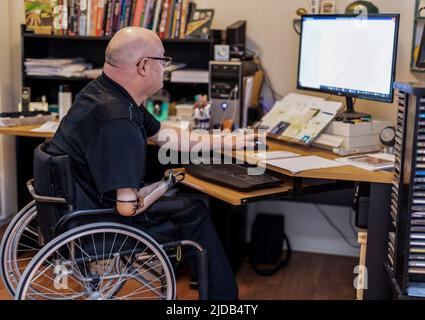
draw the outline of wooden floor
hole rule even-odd
[[[279,271],[278,274],[272,277],[261,277],[256,275],[249,263],[244,263],[237,274],[237,279],[241,300],[329,300],[352,300],[356,297],[353,285],[354,276],[353,271],[359,259],[308,253],[294,252],[290,265]],[[187,270],[183,269],[178,275],[177,291],[178,299],[183,300],[198,299],[197,291],[190,290],[187,285],[190,278]],[[0,300],[11,299],[0,279]],[[0,239],[3,233],[4,228],[0,229]]]

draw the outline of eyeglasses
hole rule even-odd
[[[161,61],[162,66],[165,68],[169,67],[172,63],[172,58],[167,56],[163,56],[165,57],[143,57],[137,62],[136,66],[139,67],[144,58],[145,59],[148,59]],[[117,68],[119,67],[111,62],[107,59],[105,59],[105,62],[110,65]]]
[[[149,59],[154,60],[161,61],[162,66],[165,68],[169,67],[172,63],[172,58],[167,56],[163,56],[165,57],[142,57],[138,63],[136,65],[138,68],[143,59]]]

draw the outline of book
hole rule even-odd
[[[151,19],[153,12],[154,1],[152,0],[147,0],[144,16],[142,27],[147,28],[149,28],[151,24]]]
[[[50,15],[52,18],[52,12],[53,8],[52,8],[50,0],[25,0],[24,3],[25,8],[26,30],[29,31],[34,31],[38,27],[42,27],[42,15]],[[50,21],[50,26],[52,26],[52,21]]]
[[[171,38],[171,33],[174,16],[174,12],[175,4],[177,0],[170,0],[170,2],[168,10],[167,22],[165,30],[165,38]]]
[[[179,22],[180,8],[181,4],[181,0],[176,0],[174,7],[173,18],[172,25],[171,29],[170,38],[175,38],[176,31],[178,27]]]
[[[187,27],[186,36],[188,38],[202,38],[206,39],[209,38],[210,34],[211,25],[213,20],[214,14],[214,9],[196,9],[192,11]]]
[[[110,36],[112,33],[111,27],[112,17],[113,16],[112,14],[114,6],[114,0],[107,0],[106,7],[105,7],[106,12],[105,19],[104,28],[104,32],[105,36]]]
[[[88,4],[87,0],[80,0],[80,12],[79,17],[80,15],[79,22],[79,34],[80,36],[84,36],[87,35],[87,18],[88,8]]]
[[[105,6],[105,0],[98,0],[97,6],[96,21],[95,36],[103,36],[104,34],[104,26]]]
[[[315,140],[334,119],[343,107],[342,103],[324,100],[324,99],[306,95],[291,93],[281,100],[277,102],[272,108],[260,121],[260,125],[266,129],[269,137],[287,142],[308,146],[312,144]]]
[[[186,37],[186,30],[188,18],[189,10],[189,6],[190,0],[183,0],[182,5],[181,18],[179,35],[178,38],[183,39]]]
[[[170,1],[172,0],[164,0],[160,24],[159,27],[159,36],[162,40],[163,39],[165,38],[166,26],[168,17]]]
[[[158,32],[159,31],[158,28],[159,28],[161,9],[163,4],[163,0],[157,0],[156,4],[156,8],[155,9],[153,22],[152,29],[154,32]]]
[[[137,2],[134,15],[133,17],[132,26],[140,26],[142,15],[142,13],[144,9],[145,0],[137,0]]]

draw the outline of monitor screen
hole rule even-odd
[[[324,92],[345,96],[387,102],[393,102],[393,88],[395,73],[399,15],[377,15],[364,17],[343,15],[322,16],[303,16],[299,63],[298,82],[298,88]]]

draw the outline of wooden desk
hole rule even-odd
[[[22,137],[46,138],[52,138],[54,134],[55,133],[41,132],[35,132],[30,130],[40,127],[40,125],[28,125],[26,126],[20,126],[10,127],[0,128],[0,134],[15,136]]]
[[[351,166],[347,166],[323,169],[311,170],[304,171],[300,173],[295,174],[283,169],[269,165],[267,165],[267,169],[283,174],[290,177],[301,178],[306,178],[349,181],[378,183],[391,184],[393,180],[393,173],[385,171],[374,171],[374,172]],[[268,151],[287,151],[299,154],[302,156],[317,156],[332,160],[334,160],[339,157],[331,152],[315,148],[309,148],[307,149],[301,146],[291,145],[268,138],[267,143],[269,147]],[[227,152],[226,154],[235,158],[251,164],[264,165],[257,158],[253,157],[253,152],[237,151],[231,153]]]
[[[277,167],[267,165],[267,169],[283,174],[289,177],[337,180],[378,183],[391,184],[393,179],[393,173],[384,171],[377,171],[373,172],[366,170],[350,166],[314,170],[310,170],[295,174]],[[332,160],[338,158],[338,156],[329,151],[313,148],[307,149],[301,146],[291,145],[271,139],[268,139],[267,143],[269,147],[269,151],[288,151],[297,153],[303,156],[318,156]],[[50,133],[33,132],[31,130],[41,125],[31,125],[29,126],[21,126],[4,128],[0,128],[0,134],[27,137],[52,138],[54,134]],[[253,152],[237,151],[227,155],[252,164],[263,165],[253,156]]]
[[[368,234],[366,261],[366,266],[368,273],[369,289],[364,292],[365,299],[383,299],[392,297],[392,292],[385,274],[383,266],[385,260],[387,248],[387,241],[390,223],[390,196],[393,173],[383,171],[373,172],[349,166],[325,169],[305,171],[295,175],[285,170],[267,165],[267,169],[283,174],[287,179],[286,183],[276,188],[272,188],[249,193],[241,193],[234,190],[203,181],[187,174],[184,184],[189,187],[234,205],[242,205],[252,201],[257,201],[265,199],[284,198],[291,195],[296,180],[301,181],[301,187],[305,186],[302,179],[307,178],[322,180],[331,180],[364,182],[371,183],[371,194],[369,211]],[[268,139],[269,151],[283,150],[297,153],[303,156],[314,155],[333,160],[338,157],[330,152],[313,148],[307,149],[300,146],[291,145]],[[12,135],[19,137],[51,138],[54,134],[34,132],[30,131],[39,125],[5,128],[0,128],[0,134]],[[252,152],[232,152],[229,156],[251,163],[258,163],[257,159],[252,156]]]

